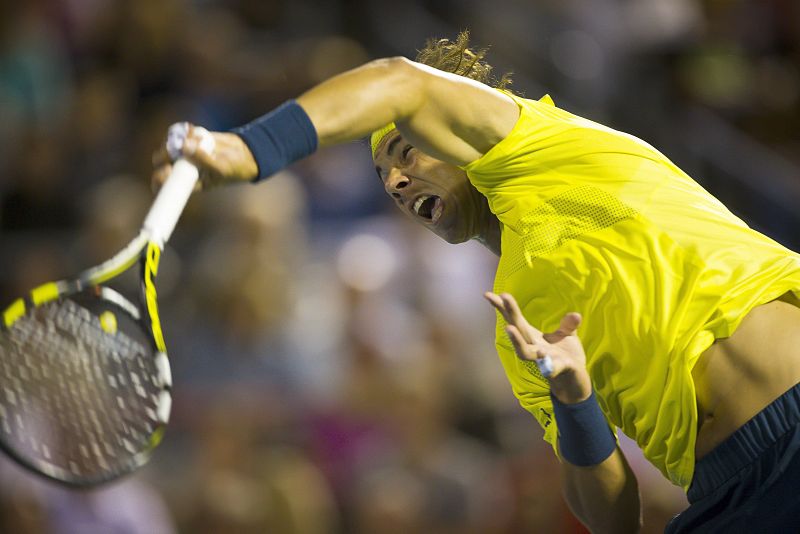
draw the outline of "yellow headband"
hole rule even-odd
[[[395,123],[390,123],[384,127],[377,130],[372,133],[370,139],[371,149],[373,160],[375,157],[377,147],[380,142],[387,134],[396,129]]]

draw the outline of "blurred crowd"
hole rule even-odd
[[[175,379],[173,416],[164,441],[147,467],[109,488],[73,493],[30,476],[0,458],[0,533],[453,533],[583,532],[561,498],[557,463],[534,419],[517,406],[493,349],[494,315],[480,294],[491,287],[496,258],[475,243],[452,247],[396,213],[376,178],[365,142],[325,149],[256,187],[243,186],[196,196],[191,202],[163,258],[158,284],[161,313]],[[110,256],[134,236],[152,198],[149,181],[151,155],[172,122],[186,119],[216,130],[244,123],[329,76],[383,55],[413,55],[427,37],[450,37],[468,27],[478,45],[490,45],[498,71],[514,70],[516,89],[533,98],[547,92],[568,109],[635,134],[656,145],[757,228],[800,250],[800,223],[793,209],[800,199],[800,5],[793,0],[497,0],[419,0],[392,4],[365,0],[0,0],[0,299],[5,303],[37,284],[73,274]],[[639,479],[645,511],[645,532],[661,532],[668,519],[685,506],[685,497],[644,461],[634,444],[620,437]]]

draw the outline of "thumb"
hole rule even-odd
[[[565,315],[561,320],[558,332],[559,333],[565,336],[569,336],[575,334],[576,330],[580,325],[582,321],[582,317],[579,313],[575,312],[570,312]]]

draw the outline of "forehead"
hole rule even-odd
[[[369,139],[371,151],[371,153],[374,157],[377,147],[386,135],[392,132],[397,130],[396,125],[392,122],[381,128],[372,132]]]

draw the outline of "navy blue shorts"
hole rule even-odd
[[[716,448],[696,463],[694,477],[688,492],[689,508],[674,518],[666,527],[666,534],[689,533],[800,533],[800,383],[774,401]]]

